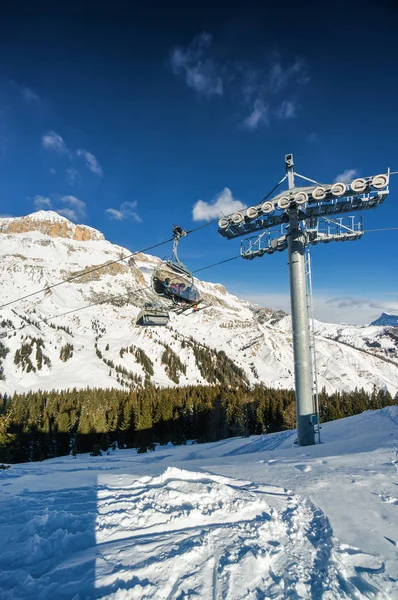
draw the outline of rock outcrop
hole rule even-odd
[[[36,231],[55,238],[66,238],[81,241],[96,241],[105,239],[103,234],[96,229],[83,225],[78,225],[73,223],[66,218],[53,211],[47,211],[41,210],[26,216],[20,217],[0,218],[0,233],[7,234],[16,234]]]

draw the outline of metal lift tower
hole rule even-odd
[[[331,184],[322,184],[294,172],[293,154],[285,156],[286,174],[270,194],[258,204],[219,220],[219,232],[224,238],[231,239],[260,231],[263,232],[241,242],[241,257],[248,260],[288,249],[294,361],[298,444],[302,446],[315,444],[315,423],[319,422],[317,405],[316,373],[314,339],[309,320],[309,307],[311,299],[311,277],[309,259],[309,245],[334,241],[344,241],[360,239],[363,235],[362,218],[357,216],[335,217],[344,213],[374,208],[383,202],[388,194],[389,172],[370,177],[356,179],[348,183],[338,182]],[[271,194],[287,179],[288,189],[268,199]],[[306,185],[302,187],[295,187],[295,176],[305,181]]]

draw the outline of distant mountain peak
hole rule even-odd
[[[398,327],[398,315],[394,315],[390,313],[387,313],[383,312],[380,317],[371,323],[370,325],[375,326],[387,326]]]
[[[39,211],[20,217],[14,217],[0,218],[0,233],[11,234],[26,233],[32,231],[37,231],[51,237],[58,237],[72,239],[80,241],[97,241],[105,239],[103,234],[99,231],[86,225],[72,223],[70,220],[54,211],[50,210],[39,210]]]

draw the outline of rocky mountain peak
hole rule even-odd
[[[372,326],[387,326],[398,327],[398,315],[395,315],[383,312],[380,317],[371,323]]]
[[[103,234],[99,231],[86,225],[75,224],[66,218],[53,211],[41,210],[25,216],[19,217],[0,218],[0,233],[7,234],[16,234],[37,231],[54,238],[66,238],[81,241],[101,241],[105,239]]]

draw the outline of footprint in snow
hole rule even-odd
[[[311,471],[311,466],[306,464],[299,464],[295,465],[295,468],[303,472],[307,472]]]
[[[365,573],[374,574],[383,573],[385,570],[385,563],[378,557],[361,551],[360,549],[343,544],[342,543],[338,551],[345,566],[353,568],[357,574]]]
[[[385,503],[391,504],[398,505],[398,499],[392,496],[380,494],[378,494],[382,502]]]

